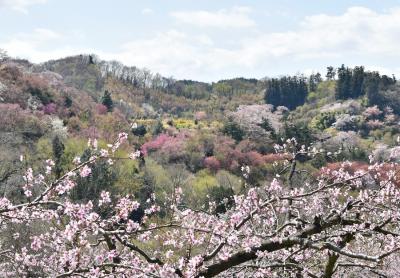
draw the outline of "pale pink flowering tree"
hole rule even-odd
[[[400,248],[399,206],[400,190],[395,184],[398,166],[394,163],[385,165],[385,175],[381,175],[383,164],[370,164],[367,169],[353,172],[345,171],[352,162],[344,162],[337,170],[325,169],[318,177],[312,176],[303,184],[296,184],[298,159],[303,156],[311,156],[324,151],[298,146],[295,140],[289,140],[282,146],[276,146],[277,153],[282,153],[285,160],[278,176],[263,187],[255,188],[249,186],[247,192],[233,197],[235,203],[223,214],[213,214],[216,204],[211,203],[208,210],[194,210],[181,205],[182,190],[175,190],[168,203],[172,213],[161,219],[157,214],[159,208],[151,200],[140,222],[132,221],[131,213],[140,210],[140,205],[133,196],[123,196],[113,201],[108,192],[101,192],[100,202],[74,203],[69,198],[69,192],[75,185],[76,175],[87,176],[88,170],[95,161],[101,159],[113,159],[112,155],[126,139],[126,134],[121,134],[114,144],[109,145],[109,150],[99,150],[87,161],[80,164],[57,180],[50,181],[50,174],[41,175],[30,169],[24,175],[24,191],[30,190],[28,202],[14,204],[6,198],[0,199],[0,227],[3,231],[15,223],[26,225],[40,224],[43,229],[30,237],[30,243],[18,249],[1,242],[0,276],[5,277],[212,277],[381,277],[398,277],[400,273],[397,266]],[[373,172],[374,186],[365,187],[362,179],[369,171]],[[109,208],[113,213],[103,216],[96,212],[98,206]],[[244,165],[244,173],[252,171]]]

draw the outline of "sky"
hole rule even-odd
[[[338,66],[345,64],[349,66],[363,65],[370,70],[378,70],[383,73],[400,75],[400,0],[366,0],[362,1],[336,0],[257,0],[237,1],[215,0],[142,0],[0,0],[0,48],[6,50],[10,56],[28,59],[36,63],[72,55],[95,53],[103,60],[117,60],[127,65],[150,69],[167,77],[172,76],[178,79],[189,79],[209,82],[236,77],[259,78],[301,73],[308,74],[319,71],[325,75],[327,65]]]

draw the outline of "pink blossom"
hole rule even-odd
[[[105,191],[102,191],[100,195],[99,204],[99,206],[102,206],[107,204],[111,202],[110,193]]]
[[[134,160],[140,157],[141,155],[141,151],[139,150],[132,152],[129,156],[130,159]]]
[[[80,174],[81,177],[86,177],[90,175],[91,173],[91,168],[86,165],[81,169]]]

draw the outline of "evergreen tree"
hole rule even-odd
[[[300,105],[304,104],[308,93],[307,79],[303,76],[284,76],[279,79],[275,78],[268,80],[267,85],[265,92],[265,102],[271,104],[275,106],[285,106],[289,108],[289,109],[293,109]]]
[[[316,91],[318,86],[320,82],[322,82],[321,74],[319,73],[315,74],[311,74],[309,77],[308,82],[308,89],[310,92],[314,92]]]
[[[108,112],[111,112],[113,109],[113,102],[111,97],[111,93],[107,90],[106,90],[101,100],[101,103],[107,107]]]
[[[72,106],[73,102],[71,98],[72,97],[66,96],[64,102],[64,106],[68,108],[70,108]]]
[[[386,101],[385,101],[384,97],[380,94],[380,88],[381,78],[378,72],[371,72],[367,74],[365,85],[365,89],[369,107],[370,106],[377,105],[380,107],[384,106]]]
[[[62,170],[61,159],[64,152],[65,147],[61,140],[60,140],[59,136],[55,136],[52,141],[52,147],[54,162],[55,162],[54,171],[55,174],[57,179],[61,177]]]
[[[391,77],[390,77],[386,75],[382,75],[380,78],[380,88],[382,89],[386,89],[395,84],[396,84],[396,79],[394,75]]]
[[[327,72],[326,76],[327,80],[334,80],[336,75],[336,72],[334,67],[330,66],[328,67],[327,68]]]
[[[238,142],[244,139],[245,133],[241,127],[235,122],[232,120],[228,120],[230,121],[226,122],[223,128],[222,132],[227,135],[228,135]]]
[[[296,138],[298,145],[299,149],[302,145],[311,145],[315,140],[315,138],[312,131],[308,126],[306,123],[301,123],[303,122],[297,123],[285,122],[282,130],[277,138],[283,138],[283,141],[282,141],[278,143],[284,143],[286,139]]]
[[[144,125],[140,125],[135,128],[132,128],[132,132],[135,136],[142,137],[147,133],[146,127]]]
[[[338,79],[337,81],[335,95],[336,99],[347,99],[351,97],[352,95],[351,87],[352,79],[352,70],[342,65],[338,70]]]
[[[363,65],[359,67],[356,67],[352,70],[351,81],[350,96],[353,98],[357,98],[363,95],[364,95],[364,88],[363,83],[364,85],[364,80],[365,74]]]
[[[264,118],[262,118],[262,122],[257,125],[266,131],[269,132],[270,132],[270,138],[275,139],[276,137],[275,129],[273,127],[268,119]]]
[[[366,94],[369,105],[377,105],[381,108],[388,104],[385,102],[390,102],[385,95],[380,93],[388,89],[396,83],[394,76],[392,78],[385,75],[381,76],[378,72],[366,72],[363,66],[359,66],[351,69],[342,65],[338,70],[338,77],[335,94],[336,99],[340,99],[357,98]]]
[[[265,99],[266,103],[270,103],[276,105],[281,103],[281,91],[279,83],[279,79],[277,79],[273,78],[267,82],[267,86],[265,94]]]

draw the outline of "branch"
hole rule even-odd
[[[351,253],[353,252],[343,250],[337,246],[332,244],[333,243],[325,242],[323,246],[328,249],[338,253],[345,256],[352,258],[359,259],[367,261],[378,262],[384,258],[400,250],[400,247],[391,250],[378,256],[370,256],[360,253]]]
[[[323,276],[325,278],[331,278],[335,271],[335,267],[336,263],[339,258],[339,255],[335,253],[334,254],[328,255],[328,261],[326,264]],[[345,234],[347,235],[343,236],[341,241],[339,244],[339,248],[341,248],[341,249],[345,247],[347,243],[354,239],[354,235],[352,234]]]
[[[319,223],[311,224],[307,226],[301,231],[291,236],[280,239],[265,241],[261,246],[252,248],[250,251],[240,251],[234,254],[226,260],[217,262],[209,266],[203,271],[202,271],[195,277],[200,277],[204,276],[204,278],[213,277],[226,270],[233,267],[241,264],[245,262],[257,259],[257,253],[266,251],[273,252],[278,250],[290,248],[296,245],[307,245],[308,243],[307,238],[312,235],[317,234],[335,225],[339,224],[346,225],[346,223],[339,214],[335,214],[329,220],[329,217],[326,221],[322,221]]]
[[[272,264],[260,266],[258,265],[243,265],[242,268],[247,268],[245,267],[252,268],[294,268],[302,271],[306,271],[309,276],[313,278],[320,278],[315,274],[313,273],[301,266],[297,264],[293,263],[276,263]]]
[[[135,245],[131,243],[126,240],[121,239],[118,235],[116,235],[116,239],[122,244],[132,250],[137,252],[144,257],[147,262],[160,265],[161,266],[165,264],[159,259],[157,258],[152,258],[148,255],[145,252]]]

